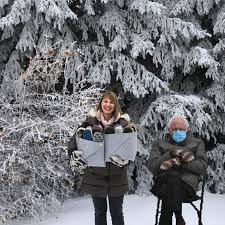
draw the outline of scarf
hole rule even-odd
[[[102,113],[100,113],[101,121],[105,128],[105,126],[107,126],[111,125],[115,122],[115,118],[113,117],[109,120],[108,121],[106,120],[105,119]]]

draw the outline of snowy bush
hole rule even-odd
[[[65,51],[56,53],[59,48],[55,45],[48,49],[39,49],[35,57],[31,58],[28,66],[17,80],[15,79],[10,89],[1,89],[0,112],[1,138],[0,149],[0,193],[0,220],[4,222],[6,219],[11,218],[19,217],[24,215],[39,216],[58,204],[63,200],[71,196],[74,184],[73,177],[69,167],[67,152],[67,144],[69,137],[73,135],[74,131],[77,126],[84,118],[88,110],[95,105],[99,95],[99,89],[94,86],[82,90],[84,84],[80,83],[73,87],[73,92],[69,95],[68,84],[64,75],[69,58],[74,56]],[[60,81],[64,77],[64,82]]]
[[[212,150],[208,152],[208,156],[210,164],[207,170],[207,172],[208,176],[206,185],[208,189],[209,190],[214,193],[218,193],[223,194],[225,193],[225,145],[223,144],[217,144],[217,146]]]

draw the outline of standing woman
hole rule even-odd
[[[82,158],[82,156],[77,155],[73,156],[77,149],[75,135],[76,137],[77,132],[71,139],[68,145],[68,154],[84,166],[84,171],[79,168],[78,170],[81,174],[84,173],[81,188],[84,192],[88,193],[92,196],[95,213],[95,225],[107,225],[107,199],[108,197],[109,207],[113,225],[124,225],[123,208],[123,201],[124,195],[128,190],[128,182],[126,166],[128,161],[115,156],[111,162],[106,162],[106,167],[93,167],[85,166],[85,162]],[[102,96],[97,106],[96,110],[91,110],[86,120],[79,127],[76,131],[91,127],[94,135],[94,128],[101,128],[104,133],[109,133],[113,130],[115,130],[119,127],[122,128],[124,132],[130,132],[135,131],[134,125],[130,124],[130,119],[128,114],[122,114],[116,94],[110,91],[106,91]]]

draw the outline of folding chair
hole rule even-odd
[[[192,199],[189,199],[183,203],[188,203],[192,205],[192,206],[195,210],[197,212],[198,220],[198,225],[203,225],[202,220],[202,215],[203,203],[204,191],[206,180],[206,175],[207,174],[203,175],[201,191],[201,194],[199,195],[196,194]],[[157,201],[157,206],[155,220],[155,225],[158,225],[159,219],[159,215],[161,211],[161,205],[162,201],[159,197]],[[199,200],[200,200],[200,204],[199,208],[193,203],[198,200]]]

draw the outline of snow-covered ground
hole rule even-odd
[[[87,196],[68,200],[55,212],[47,215],[40,220],[32,219],[28,219],[21,221],[15,221],[6,223],[5,225],[94,225],[94,211],[91,198]],[[154,224],[156,205],[156,198],[153,196],[142,197],[135,195],[129,195],[125,196],[124,203],[124,209],[125,225],[152,225]],[[213,194],[206,192],[204,197],[203,214],[203,225],[225,225],[225,195]],[[183,213],[187,225],[197,225],[197,215],[196,213],[190,204],[184,204]],[[110,215],[108,215],[108,224],[111,225]]]

